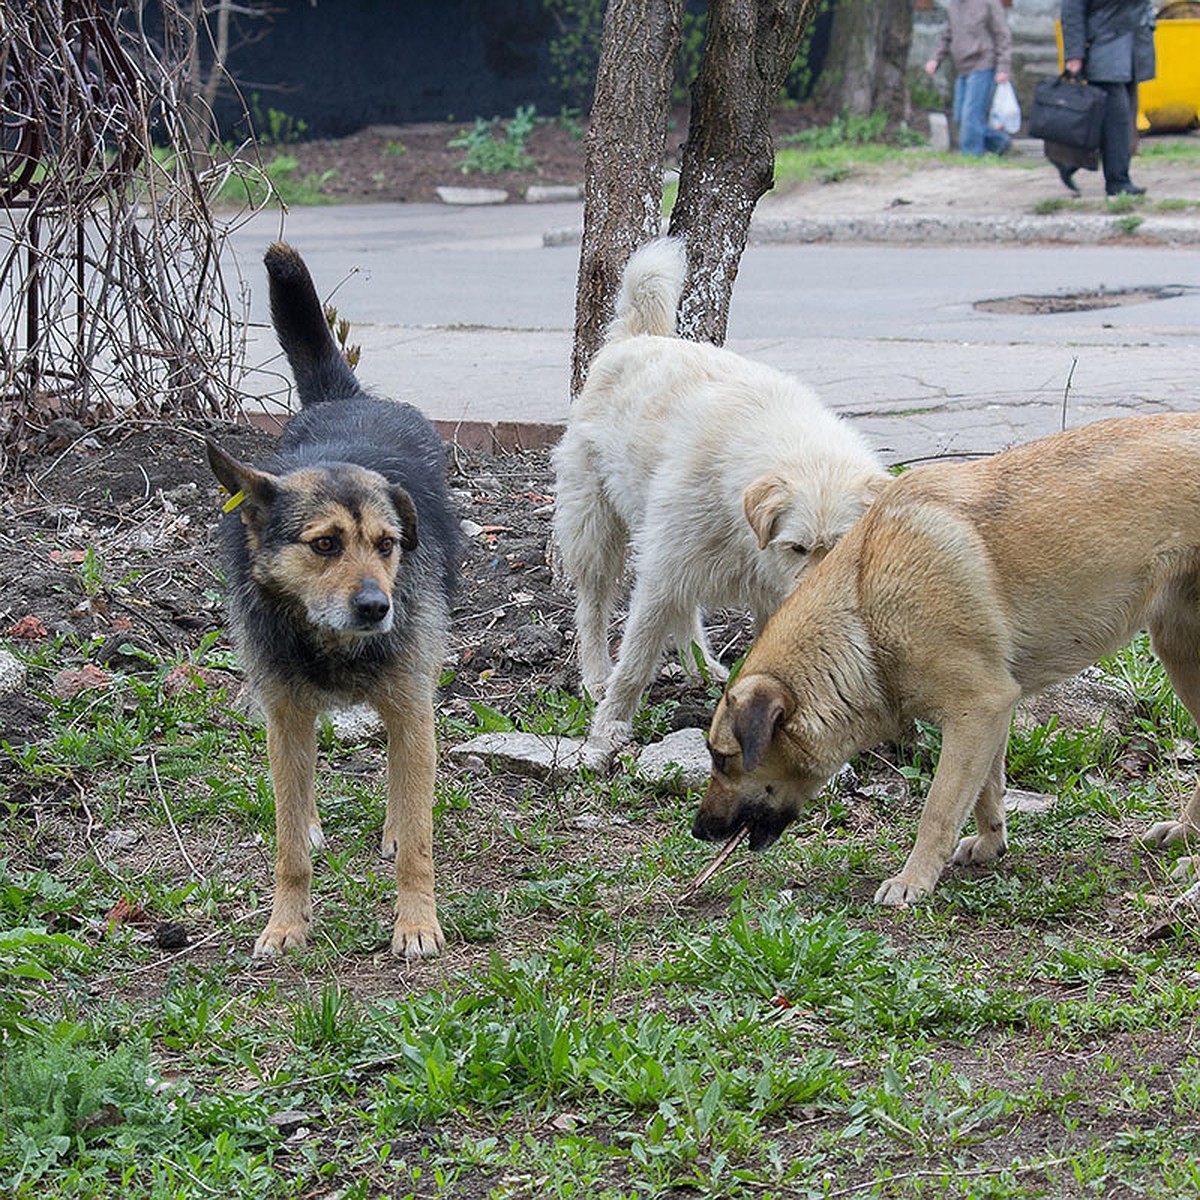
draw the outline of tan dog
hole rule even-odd
[[[899,875],[882,883],[874,899],[888,905],[910,904],[931,892],[946,864],[988,863],[1006,850],[1004,761],[1010,720],[1019,699],[1078,672],[1146,628],[1175,690],[1194,718],[1200,718],[1200,414],[1110,420],[1060,434],[973,463],[925,467],[896,479],[774,615],[716,710],[709,736],[713,770],[692,831],[701,839],[720,840],[746,824],[756,850],[770,845],[852,754],[899,733],[915,717],[941,724],[944,744],[912,851]],[[1146,837],[1160,848],[1200,831],[1200,787],[1175,821],[1156,823]],[[973,805],[977,832],[955,843]],[[1183,876],[1200,862],[1186,859],[1175,870]]]

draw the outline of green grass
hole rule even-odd
[[[441,916],[450,941],[442,961],[406,967],[387,955],[392,874],[374,848],[382,815],[382,749],[322,734],[318,795],[331,845],[315,857],[316,923],[310,949],[281,963],[252,965],[247,957],[269,896],[272,830],[262,731],[212,679],[180,692],[168,683],[178,663],[145,658],[106,688],[55,701],[47,684],[57,669],[86,660],[90,643],[12,644],[50,710],[45,737],[5,748],[0,803],[7,815],[0,857],[0,1192],[17,1197],[598,1197],[926,1196],[1191,1195],[1200,1181],[1200,1066],[1190,1042],[1198,999],[1194,922],[1169,922],[1167,861],[1132,844],[1127,835],[1176,805],[1180,757],[1197,736],[1143,640],[1102,664],[1106,678],[1138,697],[1128,729],[1033,726],[1012,736],[1012,784],[1056,795],[1046,811],[1012,814],[1010,853],[992,869],[949,870],[932,900],[908,910],[877,910],[868,899],[906,855],[941,744],[936,726],[920,726],[884,767],[874,755],[859,762],[860,785],[829,794],[767,855],[738,857],[688,905],[677,895],[713,853],[687,833],[697,797],[665,796],[623,774],[551,784],[442,769],[435,804]],[[507,726],[581,732],[588,706],[551,689],[440,719],[443,741]],[[160,951],[148,933],[160,920],[186,924],[193,939],[184,951]],[[189,661],[212,672],[233,666],[222,643],[206,642]],[[143,925],[112,918],[119,899],[149,914]],[[661,736],[667,705],[644,716],[643,738]],[[105,840],[111,830],[136,835],[132,848]],[[582,811],[599,818],[585,833],[570,823]],[[861,790],[869,774],[889,790]]]
[[[218,202],[227,205],[262,206],[271,195],[285,206],[310,206],[332,203],[333,199],[326,187],[337,174],[331,169],[318,175],[298,176],[299,162],[295,156],[284,151],[276,151],[270,161],[265,163],[261,174],[248,170],[231,178],[222,188],[218,196]]]

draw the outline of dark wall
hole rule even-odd
[[[551,80],[564,69],[551,61],[549,46],[560,30],[543,0],[273,0],[270,20],[239,18],[228,63],[258,132],[270,136],[339,137],[369,125],[432,121],[471,122],[474,118],[510,117],[520,105],[533,104],[541,116],[556,116],[564,106],[583,106],[590,102],[590,83],[561,86]],[[807,55],[808,70],[788,92],[802,100],[825,55],[833,2],[824,0],[812,25]],[[216,116],[223,135],[241,133],[242,105],[231,98],[218,102]],[[703,0],[687,0],[688,11],[698,20],[708,7]],[[590,63],[590,51],[585,48],[576,57]]]
[[[541,0],[315,0],[278,0],[271,21],[243,21],[243,30],[260,39],[234,49],[228,64],[260,131],[270,108],[306,125],[304,136],[342,136],[371,124],[450,120],[468,122],[476,117],[511,116],[519,104],[534,104],[542,115],[556,115],[565,101],[559,88],[550,82],[552,71],[547,48],[555,27]],[[231,133],[240,116],[239,106],[229,100],[218,105],[217,117],[223,131]]]

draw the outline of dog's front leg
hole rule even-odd
[[[320,843],[320,826],[317,820],[314,793],[316,755],[315,712],[285,697],[271,697],[266,701],[268,758],[274,787],[277,849],[274,898],[269,923],[255,943],[254,957],[270,957],[305,946],[312,915],[311,896],[312,868],[310,846]]]
[[[388,795],[382,845],[383,856],[394,857],[397,894],[392,953],[408,958],[436,956],[444,946],[444,937],[437,918],[434,886],[433,839],[433,810],[436,761],[436,744],[431,693],[415,704],[392,700],[380,705],[380,712],[388,731]]]
[[[1006,789],[1005,776],[1006,745],[994,759],[975,805],[976,834],[960,839],[951,862],[957,866],[988,863],[1003,855],[1007,848],[1006,821],[1003,799]]]
[[[1197,786],[1182,809],[1177,820],[1159,822],[1150,827],[1143,836],[1143,840],[1156,848],[1163,849],[1180,842],[1187,843],[1195,839],[1200,840],[1200,786]],[[1176,861],[1171,870],[1171,877],[1181,881],[1187,881],[1200,876],[1200,856],[1184,854]]]
[[[982,707],[976,706],[959,716],[944,720],[942,752],[920,820],[916,842],[900,874],[884,882],[876,892],[875,902],[895,906],[914,903],[931,892],[955,849],[955,844],[973,801],[982,809],[985,822],[992,822],[995,815],[995,801],[983,798],[985,782],[992,785],[998,757],[1002,763],[1014,700]],[[995,843],[995,830],[988,830],[991,846]],[[1003,821],[999,840],[1003,842]]]

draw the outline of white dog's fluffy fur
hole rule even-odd
[[[729,606],[749,609],[761,625],[790,592],[798,575],[850,528],[889,477],[859,434],[824,407],[810,390],[791,377],[722,348],[675,338],[675,315],[687,267],[682,243],[662,238],[640,248],[625,267],[614,318],[570,414],[567,429],[553,456],[558,486],[554,526],[564,565],[577,590],[576,614],[583,685],[593,697],[602,696],[588,737],[591,755],[605,757],[631,737],[631,717],[671,637],[681,646],[696,642],[717,679],[727,678],[708,646],[700,610]],[[615,673],[608,648],[608,626],[631,548],[635,576],[630,605]]]

